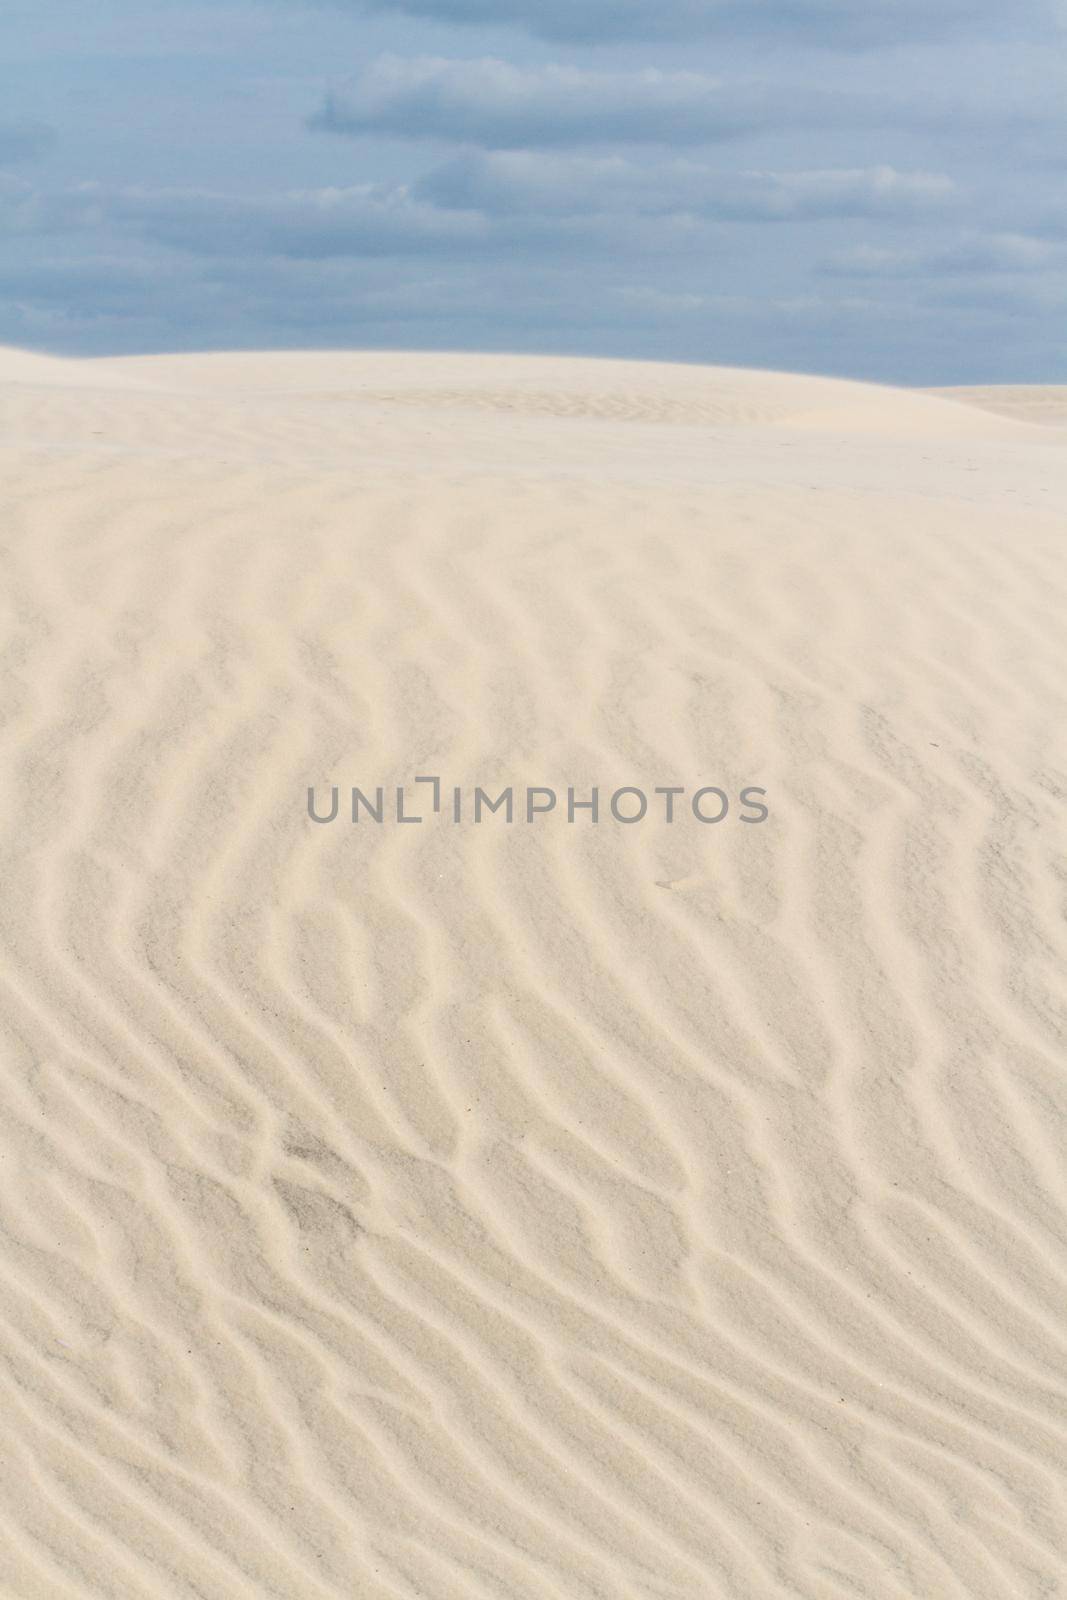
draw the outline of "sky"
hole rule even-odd
[[[0,343],[71,355],[247,348],[416,348],[596,355],[819,372],[894,383],[1067,382],[1067,0],[449,0],[214,0],[208,5],[169,0],[4,0],[0,31]]]

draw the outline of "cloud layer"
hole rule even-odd
[[[1040,0],[1004,11],[983,0],[567,0],[220,0],[217,8],[159,7],[156,0],[111,0],[107,27],[90,25],[75,66],[42,16],[57,0],[19,1],[7,42],[21,66],[0,131],[0,340],[84,349],[303,343],[553,350],[772,365],[928,382],[1067,375],[1067,264],[1060,155],[1067,120],[1056,61],[1062,38]]]
[[[953,185],[944,175],[898,172],[891,168],[726,174],[690,161],[646,168],[622,158],[549,157],[528,153],[464,156],[431,169],[416,185],[367,185],[273,192],[254,196],[209,189],[175,189],[85,184],[54,190],[39,189],[24,180],[0,176],[0,234],[25,238],[119,231],[175,250],[205,256],[283,257],[312,260],[416,255],[471,256],[479,251],[593,251],[624,242],[631,251],[650,256],[683,248],[699,250],[710,225],[741,221],[754,224],[905,218],[948,203]]]
[[[533,215],[591,216],[608,213],[655,217],[684,214],[719,220],[768,221],[832,218],[901,218],[950,207],[956,193],[951,179],[941,173],[901,172],[885,165],[866,169],[732,172],[691,160],[643,165],[621,156],[592,157],[524,152],[480,152],[455,158],[430,171],[414,186],[417,197],[441,206],[496,216]]]
[[[410,59],[388,56],[377,61],[343,90],[332,91],[309,123],[313,129],[356,136],[386,134],[407,139],[442,139],[506,149],[587,144],[638,143],[680,146],[730,139],[816,111],[812,96],[798,93],[788,99],[760,84],[728,84],[705,72],[656,70],[612,72],[557,65],[522,68],[492,57],[471,60],[424,57]]]
[[[740,35],[772,36],[780,34],[831,47],[866,47],[908,39],[927,39],[996,24],[999,8],[980,0],[348,0],[355,9],[383,13],[398,13],[466,27],[512,25],[550,40],[586,44],[625,40],[666,41],[701,41]],[[1040,0],[1017,0],[1013,18],[1016,28],[1054,15],[1054,8]]]

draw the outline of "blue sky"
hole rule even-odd
[[[1067,380],[1067,0],[668,0],[247,0],[190,6],[176,0],[5,0],[0,36],[6,91],[0,121],[0,342],[67,353],[255,347],[404,347],[572,353],[777,367],[908,383]]]

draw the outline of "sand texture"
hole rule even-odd
[[[1064,809],[1067,792],[1067,406],[1062,389],[918,393],[769,373],[617,362],[437,355],[251,354],[70,362],[0,352],[0,787],[0,1595],[15,1600],[1037,1600],[1067,1594],[1067,1118]],[[601,813],[451,815],[451,792],[600,789]],[[684,789],[677,813],[620,824],[606,808],[619,787]],[[721,824],[698,821],[688,796],[707,785],[732,801]],[[384,791],[384,820],[349,819],[351,787]],[[743,822],[736,796],[765,788],[767,820]],[[340,816],[319,825],[306,807],[337,785]],[[392,815],[398,785],[419,824]]]

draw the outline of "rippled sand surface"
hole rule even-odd
[[[0,353],[0,1051],[0,1594],[19,1600],[1035,1600],[1067,1592],[1067,1264],[1064,809],[1067,798],[1067,472],[1061,391],[922,394],[764,372],[502,357],[263,354],[70,362]],[[449,795],[536,785],[562,796],[553,814],[451,818]],[[765,788],[767,821],[698,822],[692,792]],[[618,787],[685,789],[676,814],[619,824],[605,807]],[[349,820],[352,786],[385,795],[383,822]],[[307,787],[341,804],[330,825],[308,818]],[[565,813],[568,786],[602,811]],[[395,820],[397,786],[420,824]]]

